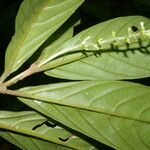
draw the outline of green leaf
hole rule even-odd
[[[84,0],[63,0],[65,1],[59,0],[24,0],[24,1],[21,6],[17,16],[16,19],[16,29],[15,34],[12,39],[8,47],[6,52],[5,65],[5,71],[7,75],[17,70],[34,52],[42,45],[44,41],[56,31],[73,13],[81,4]]]
[[[84,134],[99,141],[117,149],[126,150],[134,150],[132,149],[141,150],[149,150],[150,146],[150,120],[149,116],[150,112],[150,88],[146,86],[128,82],[114,81],[83,81],[79,82],[75,82],[55,84],[24,88],[20,90],[28,97],[30,97],[33,99],[22,98],[18,98],[23,102],[28,105],[40,112],[62,123],[67,126]]]
[[[86,30],[80,33],[65,43],[63,47],[61,47],[59,52],[49,57],[49,61],[51,61],[51,66],[58,63],[60,58],[58,58],[64,54],[68,55],[61,58],[61,62],[66,61],[65,59],[69,59],[69,56],[77,58],[82,56],[83,59],[64,65],[48,71],[46,71],[46,75],[62,78],[74,80],[96,80],[100,79],[107,80],[130,79],[141,78],[150,76],[150,70],[149,66],[150,62],[150,19],[144,17],[138,16],[132,16],[128,17],[122,17],[114,19],[101,23]],[[70,55],[66,54],[67,52],[71,53]],[[144,22],[144,30],[142,25]],[[72,53],[75,52],[75,57]]]
[[[57,126],[53,123],[48,121],[47,119],[32,111],[14,112],[4,111],[0,111],[0,128],[1,128],[0,132],[0,136],[11,142],[21,148],[26,150],[29,149],[35,150],[39,149],[46,150],[53,149],[51,150],[61,149],[65,150],[70,149],[79,149],[81,148],[86,150],[90,149],[94,149],[94,147],[89,144],[81,139],[74,135],[73,135],[59,126]]]
[[[10,142],[15,145],[19,147],[23,150],[30,150],[32,147],[32,150],[38,150],[36,149],[43,150],[50,150],[48,149],[55,150],[71,150],[70,148],[66,148],[55,144],[52,144],[46,141],[44,141],[30,137],[21,135],[19,134],[14,133],[5,131],[0,131],[0,136],[2,136],[2,137]]]
[[[39,65],[44,63],[45,61],[49,56],[54,54],[58,52],[59,51],[59,47],[63,47],[62,46],[65,42],[71,38],[72,38],[74,30],[74,27],[80,23],[80,19],[79,21],[77,14],[76,14],[72,16],[61,26],[63,27],[61,27],[48,39],[44,45],[45,48],[43,50],[38,60],[37,61]],[[42,69],[42,66],[39,68]],[[48,66],[48,63],[47,64]]]
[[[74,31],[74,27],[80,23],[80,21],[78,16],[76,13],[72,15],[61,27],[50,36],[38,50],[28,61],[30,64],[36,63],[36,64],[40,64],[44,62],[47,58],[48,57],[52,54],[57,52],[59,46],[63,46],[61,45],[63,44],[73,36]],[[43,69],[42,67],[38,67],[38,70],[42,70]],[[39,66],[41,65],[37,65]]]

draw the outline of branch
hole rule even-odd
[[[0,83],[3,83],[9,75],[9,73],[4,71],[5,72],[1,75],[0,79]]]
[[[13,78],[9,80],[4,83],[3,84],[4,87],[8,87],[16,83],[21,80],[22,80],[27,77],[37,72],[38,72],[38,65],[37,67],[36,63],[33,63],[28,69],[18,75]]]
[[[92,49],[101,50],[103,45],[110,45],[115,44],[117,46],[123,43],[131,44],[133,42],[130,40],[135,40],[144,37],[149,39],[150,37],[150,30],[145,30],[144,23],[145,22],[140,22],[140,30],[137,32],[133,32],[131,28],[129,26],[127,33],[128,34],[123,36],[117,37],[115,32],[112,31],[112,37],[108,39],[102,39],[100,38],[96,41],[95,42],[91,41],[91,37],[90,35],[88,36],[77,44],[71,47],[67,47],[58,52],[57,53],[50,56],[46,59],[40,62],[39,62],[38,66],[40,67],[53,60],[60,56],[68,53],[69,52],[75,52],[76,50],[78,51],[79,49],[83,50],[87,50],[91,49],[92,46],[94,48]]]

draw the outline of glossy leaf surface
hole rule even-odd
[[[60,52],[53,55],[49,58],[53,58],[52,65],[55,60],[57,64],[56,56],[63,55],[60,53],[70,52],[74,52],[75,54],[80,52],[79,56],[74,56],[80,58],[82,54],[85,58],[54,69],[46,72],[47,75],[62,78],[74,80],[96,80],[101,79],[106,80],[131,79],[147,77],[150,75],[150,71],[149,67],[150,61],[150,20],[147,18],[139,16],[132,16],[128,17],[122,17],[114,19],[101,23],[86,30],[80,33],[71,39],[61,48]],[[144,24],[144,30],[147,31],[146,35],[142,34],[142,24]],[[69,54],[67,58],[62,58],[62,65],[64,60],[69,58]],[[74,54],[70,54],[70,57],[73,57]],[[87,57],[84,56],[87,55]]]
[[[59,51],[59,47],[62,47],[64,43],[70,39],[71,38],[72,38],[74,31],[74,27],[80,23],[80,19],[79,21],[77,14],[76,14],[72,16],[55,32],[45,43],[45,47],[42,52],[38,60],[37,60],[40,67],[40,70],[43,70],[43,64],[45,64],[45,62],[48,58],[50,56],[58,52]]]
[[[34,52],[42,45],[44,41],[56,31],[73,13],[81,4],[84,0],[63,0],[65,1],[59,0],[24,0],[24,1],[21,6],[17,16],[16,19],[16,29],[15,34],[12,39],[8,47],[6,52],[5,65],[5,73],[6,71],[8,75],[9,74],[17,70]]]
[[[132,150],[134,149],[139,150],[148,150],[150,147],[150,120],[149,116],[150,112],[150,102],[149,104],[150,96],[150,88],[146,86],[128,82],[110,81],[89,81],[85,82],[75,82],[56,84],[46,85],[34,87],[30,87],[22,89],[21,92],[25,93],[27,96],[33,99],[18,98],[23,102],[37,110],[42,113],[58,121],[71,128],[83,133],[88,136],[115,148],[125,150],[127,149]]]

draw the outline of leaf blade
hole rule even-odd
[[[5,69],[9,74],[15,71],[33,54],[44,41],[62,25],[73,12],[75,10],[82,4],[83,0],[76,0],[70,1],[72,0],[58,1],[47,1],[35,0],[33,1],[25,0],[22,4],[16,20],[16,32],[6,51],[5,64]]]
[[[54,119],[68,126],[69,127],[78,131],[99,141],[117,149],[141,149],[142,147],[146,150],[150,147],[149,142],[150,133],[145,131],[150,130],[149,109],[150,90],[149,87],[133,83],[113,81],[88,81],[86,82],[81,82],[61,84],[54,85],[47,88],[43,85],[43,90],[37,87],[33,88],[27,88],[26,94],[32,93],[34,100],[19,98],[21,101],[37,110]],[[33,94],[36,94],[36,97],[34,98]]]
[[[55,125],[55,123],[50,122],[49,123],[47,119],[32,111],[17,112],[1,111],[0,119],[0,128],[5,130],[0,131],[0,136],[1,136],[15,144],[24,149],[29,149],[32,147],[33,149],[37,149],[37,146],[45,148],[49,148],[49,146],[54,149],[58,147],[58,148],[65,149],[79,149],[79,147],[83,147],[83,149],[89,149],[93,147],[89,144],[75,136],[74,136],[70,133],[59,126]],[[66,139],[67,143],[59,139]],[[40,142],[40,144],[37,143]],[[45,145],[40,145],[43,144]]]
[[[40,66],[40,64],[44,63],[44,62],[49,56],[55,54],[53,53],[57,53],[57,52],[62,45],[71,38],[72,38],[74,31],[74,27],[80,23],[80,19],[79,21],[77,14],[76,14],[72,16],[61,26],[62,27],[58,29],[52,36],[47,42],[46,40],[46,45],[42,51],[40,56],[38,60],[37,59],[37,64]],[[39,67],[40,68],[41,70],[41,67]]]
[[[127,39],[129,27],[132,28],[132,26],[137,27],[140,33],[141,28],[140,23],[143,22],[145,23],[145,29],[149,30],[150,26],[150,19],[140,16],[132,16],[126,17],[117,18],[101,23],[86,30],[80,33],[68,41],[62,49],[62,50],[73,49],[73,51],[80,50],[80,54],[78,57],[84,58],[75,62],[58,67],[45,72],[47,75],[55,77],[68,79],[73,80],[110,80],[131,79],[147,77],[150,75],[150,71],[148,67],[150,54],[149,53],[150,49],[149,44],[149,37],[146,39],[141,38],[139,43],[138,37],[130,40],[129,48],[127,45]],[[81,53],[84,48],[82,44],[85,39],[90,46],[87,46],[83,53],[90,50],[95,54],[88,55],[88,51],[86,57]],[[124,40],[118,44],[113,43],[113,32],[118,39],[125,36]],[[104,44],[101,45],[100,50],[96,51],[98,47],[97,42],[99,38]],[[136,34],[139,32],[130,31],[134,34]],[[52,61],[53,66],[53,62],[57,61],[57,59]],[[127,69],[129,71],[123,71]],[[111,41],[111,43],[108,42]]]
[[[27,150],[31,148],[31,146],[33,150],[42,149],[48,150],[50,148],[53,150],[58,150],[56,149],[64,150],[68,150],[70,149],[66,148],[52,144],[48,143],[48,142],[37,139],[36,139],[29,137],[23,136],[9,132],[0,132],[0,134],[3,138],[7,140],[13,144],[14,144],[23,150]],[[26,144],[23,143],[27,142],[26,143]]]

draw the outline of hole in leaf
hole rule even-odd
[[[63,138],[59,137],[59,140],[63,142],[65,142],[69,140],[69,138]]]
[[[44,124],[49,127],[54,128],[56,127],[56,124],[55,123],[53,124],[47,121],[45,121]]]
[[[133,32],[134,32],[138,31],[138,28],[136,26],[132,26],[131,28]]]
[[[32,130],[35,130],[43,125],[45,122],[41,122],[43,123],[37,125],[32,128]]]
[[[56,124],[53,124],[47,121],[46,121],[42,122],[42,123],[37,125],[32,128],[32,130],[35,130],[45,124],[47,127],[55,128],[56,126]]]

